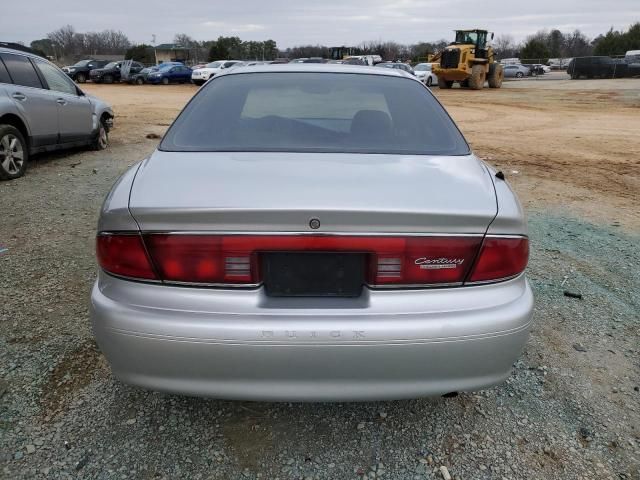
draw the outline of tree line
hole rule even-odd
[[[76,31],[73,26],[67,25],[47,34],[46,38],[32,41],[30,47],[42,55],[49,57],[57,58],[78,55],[113,55],[122,54],[125,50],[131,46],[131,42],[123,32],[114,30],[104,30],[100,32],[93,32],[81,33]]]
[[[640,22],[631,25],[627,31],[615,31],[611,29],[591,40],[579,30],[564,32],[557,29],[539,31],[520,43],[516,43],[511,35],[499,35],[493,44],[499,58],[517,57],[525,59],[541,59],[595,55],[622,55],[629,50],[640,49]],[[31,48],[48,57],[61,58],[73,56],[110,55],[121,55],[147,63],[153,63],[153,45],[134,45],[123,32],[114,30],[82,33],[75,30],[73,26],[67,25],[50,33],[44,38],[31,42]],[[258,41],[244,41],[236,36],[229,37],[219,36],[216,40],[198,41],[183,32],[174,36],[174,43],[190,50],[192,59],[199,61],[225,59],[273,60],[278,57],[294,58],[307,57],[330,57],[331,47],[322,45],[302,45],[279,50],[274,40]],[[363,42],[353,48],[359,54],[380,54],[384,60],[408,60],[418,62],[443,49],[450,42],[442,39],[434,42],[424,42],[408,45],[390,41],[375,41]]]
[[[176,34],[173,43],[189,50],[191,60],[195,62],[225,59],[266,60],[274,60],[279,54],[276,42],[272,40],[260,41],[243,41],[238,37],[225,37],[221,36],[216,40],[198,42],[185,34]],[[125,58],[147,63],[155,62],[154,46],[146,44],[140,44],[127,49],[125,53]]]
[[[550,31],[542,30],[530,36],[521,44],[517,45],[509,35],[498,37],[495,44],[496,49],[501,58],[518,57],[522,59],[534,59],[563,58],[596,55],[604,55],[608,56],[623,55],[630,50],[640,49],[640,21],[630,26],[627,31],[615,31],[611,29],[604,35],[599,35],[591,40],[578,30],[564,33],[556,29]]]

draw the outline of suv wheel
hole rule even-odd
[[[105,75],[103,78],[104,83],[107,84],[112,84],[114,81],[114,77],[111,75]]]
[[[98,133],[92,145],[93,149],[98,151],[103,150],[107,148],[109,143],[108,132],[103,120],[100,120],[99,126]]]
[[[8,180],[17,178],[23,175],[27,166],[28,152],[26,143],[20,131],[11,125],[0,125],[0,180]]]
[[[82,84],[86,82],[86,77],[84,73],[78,73],[76,76],[76,80],[77,82]]]
[[[164,85],[168,85],[169,83],[169,79],[167,77],[163,77],[162,80],[162,84]]]

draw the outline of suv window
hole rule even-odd
[[[42,60],[36,59],[35,61],[39,70],[45,79],[50,90],[75,95],[78,93],[75,85],[71,83],[67,75],[60,71],[54,66]]]
[[[24,56],[7,53],[0,55],[13,80],[13,84],[24,86],[38,88],[43,88],[42,84],[36,72],[34,67],[28,58]]]
[[[0,60],[0,83],[12,83],[8,72],[2,60]]]

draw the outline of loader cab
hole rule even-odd
[[[473,45],[475,48],[475,58],[487,58],[488,47],[487,46],[487,40],[489,32],[485,30],[474,30],[455,30],[455,40],[452,45]],[[491,34],[491,35],[493,39],[493,34]]]
[[[488,32],[485,30],[455,30],[455,40],[452,44],[461,45],[474,45],[478,49],[484,50],[486,48]]]

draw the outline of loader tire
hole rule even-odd
[[[441,77],[438,77],[438,87],[441,89],[448,89],[452,88],[453,82],[454,81],[448,81]]]
[[[472,70],[471,76],[469,79],[469,88],[476,90],[481,90],[484,86],[485,81],[486,77],[484,65],[473,65]]]
[[[503,82],[504,76],[504,71],[503,66],[497,63],[491,63],[489,69],[488,84],[490,88],[500,88]]]

